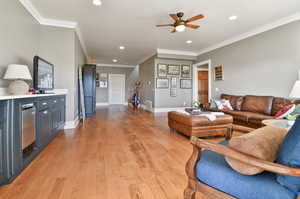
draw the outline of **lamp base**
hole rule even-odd
[[[23,95],[28,94],[29,86],[25,81],[21,80],[16,80],[12,81],[9,85],[9,90],[10,94],[17,95]]]

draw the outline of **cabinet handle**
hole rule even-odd
[[[41,104],[43,105],[47,105],[47,103],[45,102],[43,103]]]
[[[47,111],[42,112],[46,115],[47,113],[48,115],[48,111]]]

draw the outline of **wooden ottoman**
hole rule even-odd
[[[216,116],[216,120],[212,121],[210,121],[207,117],[203,116],[195,116],[179,112],[169,112],[168,115],[168,124],[170,128],[178,131],[188,136],[203,137],[212,136],[223,135],[227,138],[225,139],[230,139],[232,135],[232,129],[233,117],[225,114]]]

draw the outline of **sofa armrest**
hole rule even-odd
[[[215,143],[196,138],[197,137],[192,137],[191,140],[192,145],[193,144],[194,148],[194,152],[192,156],[193,157],[194,155],[193,161],[191,157],[188,163],[186,169],[187,174],[188,174],[190,178],[192,174],[193,175],[196,176],[190,170],[192,166],[190,165],[189,164],[196,164],[200,158],[201,154],[201,149],[206,149],[222,155],[239,161],[249,165],[264,169],[264,170],[275,173],[289,176],[300,177],[300,168],[295,168],[263,160],[247,154],[236,150],[227,146],[225,146]]]

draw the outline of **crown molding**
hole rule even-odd
[[[82,36],[79,26],[77,22],[61,20],[52,19],[48,18],[44,18],[40,13],[35,7],[30,0],[19,0],[19,1],[24,7],[38,22],[41,25],[66,28],[73,29],[74,29],[76,34],[77,34],[79,40],[86,57],[88,56],[87,49]]]
[[[110,67],[125,68],[134,68],[137,66],[135,65],[128,65],[114,64],[107,64],[99,63],[95,63],[96,66],[101,67]]]
[[[231,38],[222,42],[203,49],[202,50],[198,52],[198,56],[211,51],[215,50],[242,40],[259,34],[276,28],[281,26],[295,21],[300,20],[300,12],[297,13],[283,18],[282,18],[276,21],[262,26],[254,29],[254,30],[247,32]]]
[[[138,60],[138,65],[142,64],[151,58],[157,55],[157,52],[156,52],[154,53],[153,53],[149,56],[145,57],[139,61]]]
[[[177,55],[192,56],[198,56],[198,53],[191,51],[181,51],[175,50],[163,49],[159,49],[158,47],[157,52],[159,54],[168,54]]]

